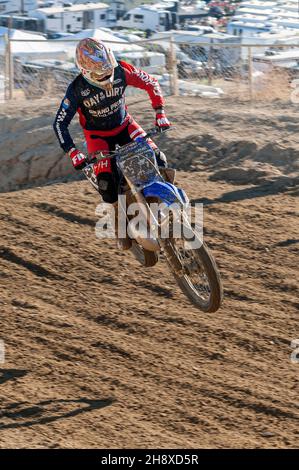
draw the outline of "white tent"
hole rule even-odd
[[[142,47],[134,44],[129,43],[129,42],[114,35],[104,30],[100,29],[88,29],[80,32],[74,35],[73,34],[73,39],[78,41],[84,38],[88,38],[88,37],[103,41],[109,45],[113,52],[117,52],[119,53],[131,51],[142,51],[143,49]]]
[[[157,44],[159,44],[159,40],[164,41],[170,42],[171,38],[173,38],[174,43],[181,43],[195,45],[198,43],[215,43],[215,44],[223,42],[234,43],[238,43],[241,41],[238,37],[221,32],[201,34],[198,32],[193,31],[177,30],[173,30],[169,31],[156,33],[152,35],[151,39],[157,41]]]
[[[12,41],[11,44],[11,50],[14,57],[17,57],[22,60],[51,59],[49,58],[58,59],[64,59],[66,55],[64,48],[61,44],[48,42],[45,37],[39,34],[33,34],[19,30],[11,29],[9,32],[9,36]],[[0,55],[4,54],[6,45],[4,36],[8,34],[8,29],[4,27],[0,27]]]

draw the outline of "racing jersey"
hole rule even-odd
[[[113,86],[111,91],[107,91],[91,84],[80,74],[74,80],[69,86],[58,110],[53,126],[61,147],[66,153],[75,146],[68,129],[70,123],[77,111],[78,113],[81,126],[86,130],[92,130],[103,131],[103,134],[110,135],[116,134],[125,127],[130,118],[127,109],[124,92],[128,85],[147,91],[154,109],[160,108],[164,106],[164,101],[158,81],[153,77],[142,70],[135,68],[134,66],[123,61],[119,61],[117,66],[114,70],[114,77]]]

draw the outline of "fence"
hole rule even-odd
[[[235,99],[253,101],[258,100],[289,99],[294,81],[299,75],[299,44],[249,45],[241,45],[237,43],[214,43],[210,41],[191,43],[175,41],[170,37],[166,39],[147,40],[131,43],[120,41],[107,42],[115,51],[116,57],[127,61],[159,77],[160,83],[165,95],[197,95],[207,97],[228,97]],[[33,99],[49,96],[61,97],[69,83],[78,73],[74,63],[74,56],[77,40],[23,40],[9,39],[6,35],[3,47],[0,51],[0,100]],[[127,88],[127,94],[139,93],[136,89]]]
[[[3,102],[5,98],[5,88],[6,84],[5,75],[5,64],[4,55],[1,55],[1,52],[0,55],[0,102]]]

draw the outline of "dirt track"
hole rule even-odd
[[[0,242],[1,284],[0,311],[1,337],[6,343],[6,361],[0,370],[0,447],[162,448],[241,447],[299,447],[298,417],[298,387],[299,365],[290,363],[291,340],[299,338],[297,285],[298,225],[295,218],[295,189],[291,187],[271,190],[271,186],[234,186],[227,183],[210,181],[205,172],[194,171],[190,173],[180,172],[178,180],[194,201],[206,198],[205,215],[206,240],[216,257],[221,270],[225,289],[224,307],[216,314],[204,314],[193,308],[176,287],[164,264],[143,272],[130,254],[117,253],[113,241],[100,242],[94,235],[96,195],[85,182],[72,182],[0,195]]]

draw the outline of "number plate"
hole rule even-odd
[[[158,178],[159,176],[159,172],[154,151],[147,142],[133,142],[118,149],[118,165],[123,174],[133,183],[136,188],[141,189]]]

